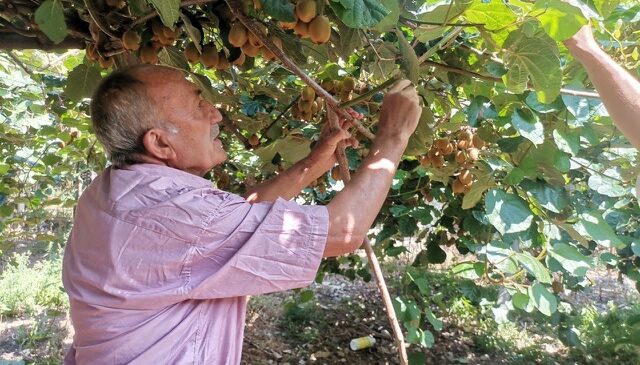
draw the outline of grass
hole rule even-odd
[[[68,300],[61,283],[61,273],[62,255],[56,252],[32,264],[30,262],[31,254],[27,253],[14,254],[9,261],[4,270],[0,275],[0,315],[11,317],[28,316],[33,316],[45,310],[64,313],[68,307]]]

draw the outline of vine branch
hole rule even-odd
[[[292,61],[285,55],[283,51],[274,44],[257,26],[253,20],[248,18],[241,10],[242,8],[237,0],[225,0],[231,11],[245,27],[259,39],[267,49],[273,53],[283,64],[287,68],[296,75],[302,79],[305,83],[313,88],[316,94],[324,98],[329,109],[334,109],[339,117],[350,121],[351,123],[361,134],[370,139],[374,139],[375,135],[361,124],[358,120],[345,111],[339,108],[339,102],[330,94],[319,85],[316,81],[311,78]]]

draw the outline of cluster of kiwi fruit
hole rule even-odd
[[[321,85],[326,91],[332,94],[338,96],[341,102],[347,101],[352,99],[354,91],[363,91],[355,88],[358,88],[357,81],[352,77],[348,76],[341,80],[327,80],[322,82]]]
[[[436,139],[426,155],[421,158],[420,162],[422,166],[427,167],[432,166],[436,168],[443,168],[447,163],[456,165],[456,170],[452,184],[452,191],[456,194],[463,194],[468,192],[471,188],[474,182],[474,176],[471,170],[476,161],[479,159],[480,153],[487,143],[481,139],[472,127],[462,126],[457,132],[445,137]]]
[[[292,108],[292,113],[293,117],[299,119],[307,121],[311,120],[315,114],[322,110],[324,106],[324,101],[321,97],[317,97],[314,89],[309,86],[305,86],[302,90],[297,102]]]
[[[331,31],[331,27],[329,19],[324,15],[319,15],[317,11],[317,5],[315,0],[299,0],[295,6],[295,13],[296,21],[290,22],[280,22],[279,24],[282,29],[291,30],[301,38],[309,38],[313,43],[320,44],[326,43],[330,39]]]

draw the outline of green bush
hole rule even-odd
[[[59,253],[53,253],[40,261],[30,264],[31,252],[13,255],[9,263],[0,275],[0,315],[12,316],[32,315],[43,310],[64,311],[68,308],[68,299],[61,282],[61,272],[62,258]]]

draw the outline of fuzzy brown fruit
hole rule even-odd
[[[326,43],[330,39],[331,31],[331,27],[328,17],[321,15],[316,17],[309,23],[308,32],[310,37],[312,41],[319,44]]]
[[[467,185],[471,183],[473,179],[473,174],[468,170],[462,170],[458,176],[458,180],[464,185]]]
[[[473,139],[472,138],[473,135],[471,131],[465,129],[465,130],[460,131],[460,135],[459,138],[460,140],[464,140],[469,142]]]
[[[284,22],[280,21],[279,24],[280,27],[285,30],[293,30],[295,27],[297,23],[297,20],[293,22]]]
[[[341,91],[346,91],[344,90],[352,91],[355,87],[356,86],[356,82],[354,78],[350,77],[345,77],[347,78],[344,78],[341,84]]]
[[[184,54],[186,59],[191,63],[197,63],[200,58],[200,54],[196,46],[193,42],[191,42],[185,47]]]
[[[253,32],[249,31],[247,32],[248,38],[248,42],[250,42],[254,47],[258,47],[262,46],[262,42]],[[259,28],[261,33],[266,36],[268,31],[266,27],[266,26],[261,23],[256,23],[257,27]]]
[[[142,63],[149,64],[156,64],[158,61],[158,50],[152,45],[147,44],[139,49],[139,57]]]
[[[445,162],[444,157],[445,156],[439,155],[432,158],[432,163],[434,167],[438,168],[443,167]]]
[[[138,33],[132,30],[127,30],[123,35],[121,40],[125,49],[133,51],[138,50],[140,46],[140,43],[139,45],[141,39]]]
[[[431,164],[431,158],[430,160],[429,156],[423,156],[420,160],[420,162],[421,166],[425,167],[425,168],[430,166]]]
[[[467,140],[459,140],[457,144],[457,148],[463,150],[469,148],[469,141]]]
[[[248,42],[241,47],[242,52],[248,56],[250,57],[254,57],[257,56],[260,51],[260,48],[254,46]]]
[[[305,87],[304,87],[301,93],[301,98],[306,101],[312,101],[314,100],[316,95],[314,90],[312,87],[308,86],[307,86]]]
[[[256,146],[260,143],[259,140],[259,139],[256,134],[252,134],[249,138],[248,141],[250,145],[254,147]]]
[[[432,147],[432,148],[429,149],[428,153],[429,159],[430,157],[432,161],[436,156],[442,155],[441,154],[441,152],[437,149]]]
[[[100,57],[98,61],[100,65],[103,69],[107,69],[112,67],[114,64],[114,59],[111,57]]]
[[[464,192],[465,188],[464,184],[463,184],[457,179],[453,181],[452,185],[452,189],[454,194],[460,194]]]
[[[456,163],[461,164],[465,162],[466,161],[466,157],[463,151],[457,151],[455,155],[455,159]]]
[[[331,177],[335,180],[338,181],[338,180],[342,180],[341,173],[339,167],[334,167],[331,173]]]
[[[307,101],[302,98],[298,99],[298,107],[300,111],[305,112],[311,112],[313,104],[313,101]]]
[[[86,57],[90,60],[95,62],[99,60],[100,56],[97,50],[96,44],[94,43],[88,43],[85,50],[86,54]]]
[[[479,157],[479,150],[476,148],[471,148],[467,150],[467,154],[470,161],[477,161]]]
[[[215,46],[211,44],[208,44],[202,47],[202,53],[200,58],[201,64],[207,68],[212,68],[217,66],[219,60],[218,51]]]
[[[450,155],[454,151],[454,147],[452,143],[448,143],[441,151],[442,151],[443,155],[448,156],[446,155]]]
[[[317,12],[317,8],[315,0],[300,0],[296,5],[295,12],[297,17],[304,22],[307,23],[316,17]]]
[[[449,143],[449,140],[446,138],[436,139],[435,144],[436,148],[437,148],[441,151],[448,147]]]
[[[229,68],[230,64],[224,52],[222,51],[221,50],[218,54],[218,61],[215,67],[219,70],[224,70],[228,68]]]
[[[472,140],[473,146],[479,149],[481,149],[487,144],[477,135],[479,134],[474,134]]]
[[[242,47],[246,43],[248,39],[247,30],[243,24],[239,22],[235,22],[231,27],[229,33],[228,39],[231,44],[236,47]]]
[[[294,28],[294,33],[298,35],[302,38],[308,38],[309,36],[309,31],[308,29],[309,25],[301,20],[300,21],[299,19]]]

